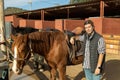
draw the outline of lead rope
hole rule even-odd
[[[32,57],[33,55],[33,50],[31,44],[32,43],[30,38],[29,46],[31,55]]]
[[[32,54],[33,51],[31,47],[31,38],[29,43],[28,41],[29,45],[30,51],[28,51],[28,53],[25,58],[26,59],[24,59],[26,63],[26,60],[30,53]]]

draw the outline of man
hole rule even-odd
[[[83,54],[84,54],[83,68],[85,73],[86,80],[100,80],[102,75],[102,73],[104,66],[103,68],[105,61],[105,48],[106,50],[105,46],[105,42],[102,36],[95,31],[94,27],[95,27],[92,21],[90,20],[86,20],[84,24],[84,28],[85,32],[83,35],[76,37],[71,38],[70,42],[73,44],[74,44],[73,38],[77,39],[84,42]]]

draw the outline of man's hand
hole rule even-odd
[[[93,74],[97,75],[100,74],[100,69],[98,67],[95,69],[95,73]]]
[[[74,44],[74,37],[71,37],[70,39],[70,43],[73,44]]]

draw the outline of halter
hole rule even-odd
[[[30,50],[27,55],[24,59],[20,58],[14,58],[14,60],[24,60],[22,61],[27,60],[27,58],[30,53]]]

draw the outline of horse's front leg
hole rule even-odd
[[[56,66],[53,64],[49,62],[48,63],[49,67],[50,65],[50,80],[55,80],[56,78]]]
[[[59,76],[59,80],[66,80],[66,66],[64,65],[58,65],[58,70]]]
[[[56,69],[53,67],[52,66],[50,73],[50,80],[56,80]]]

